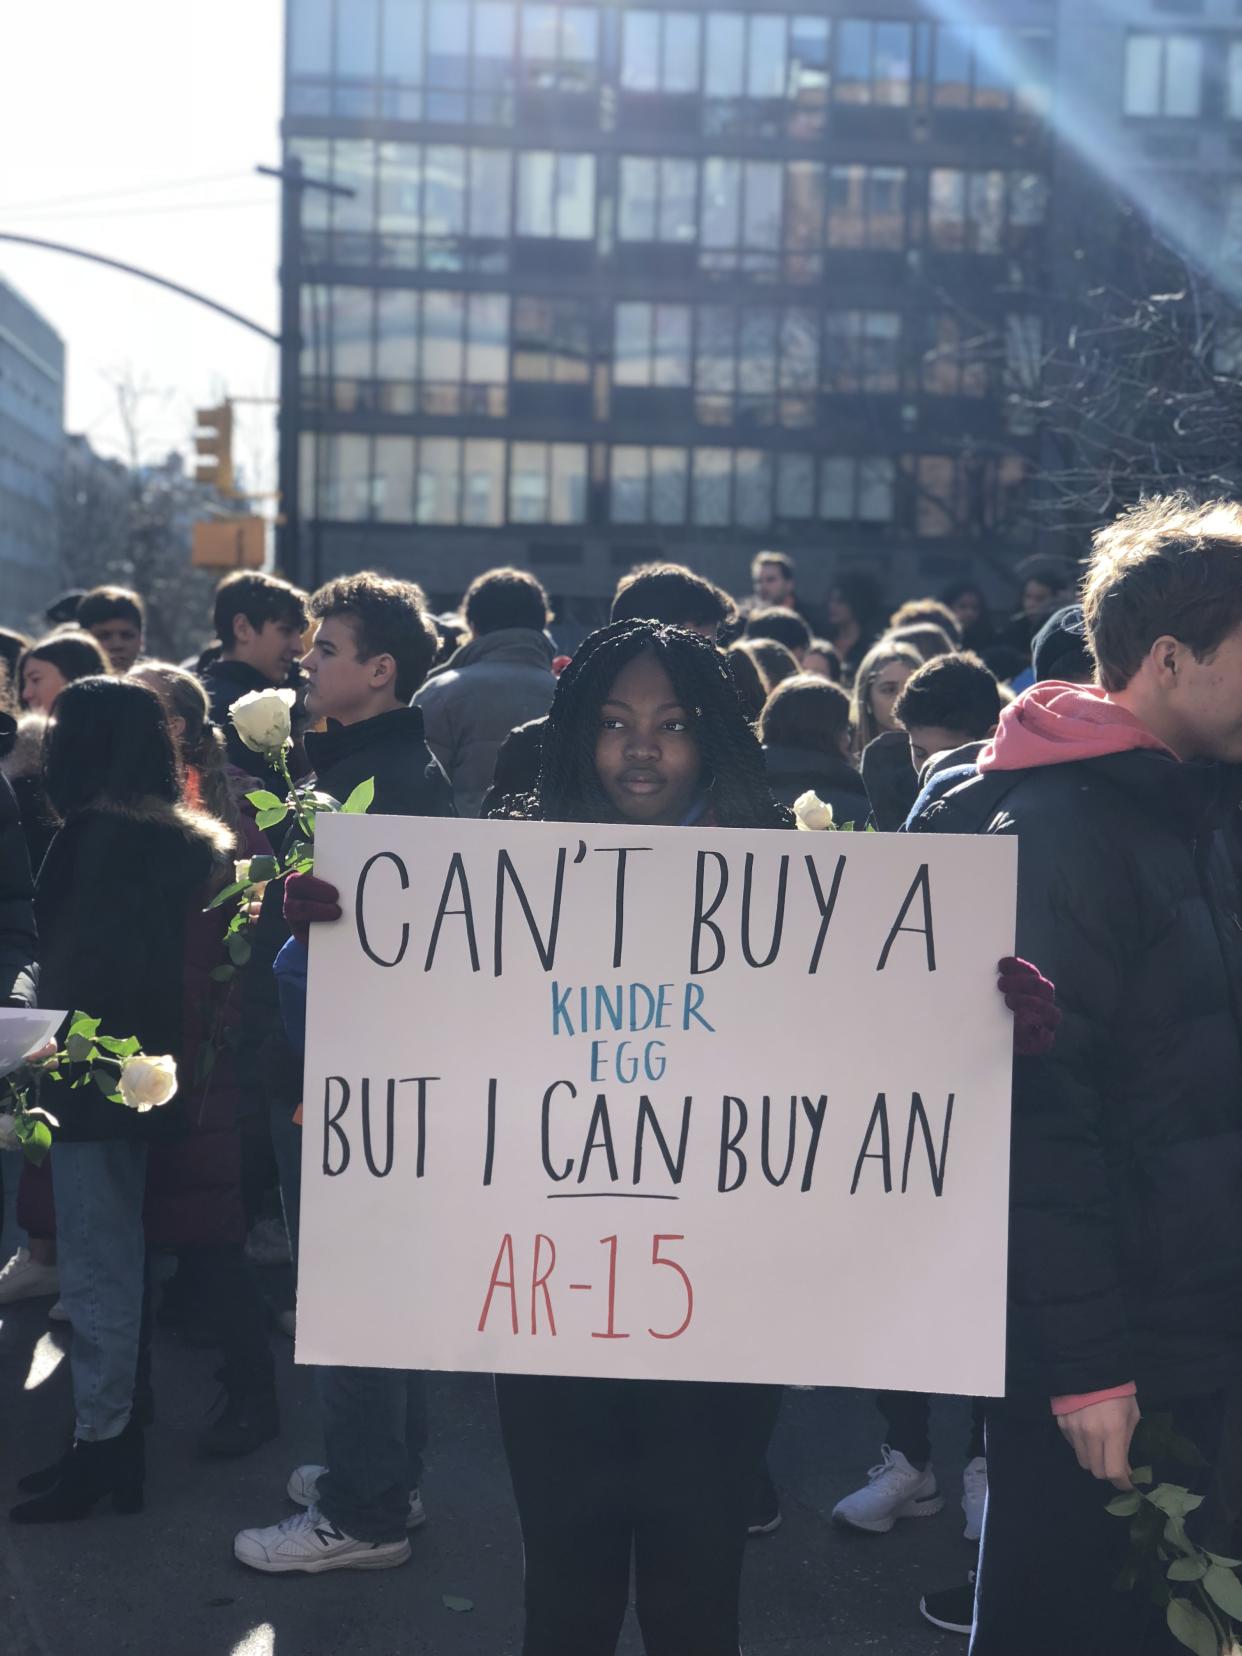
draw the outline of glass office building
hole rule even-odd
[[[945,23],[932,6],[823,0],[816,4],[550,3],[546,0],[289,0],[285,143],[309,176],[349,188],[350,197],[305,194],[301,246],[301,577],[308,581],[367,564],[419,579],[437,599],[453,599],[476,572],[504,560],[532,567],[565,605],[586,616],[632,562],[666,552],[744,590],[750,556],[764,545],[793,551],[813,595],[842,563],[871,565],[900,593],[968,574],[990,581],[1036,543],[1026,496],[1038,472],[1039,439],[1021,393],[1038,381],[1056,261],[1060,155],[1049,116],[1068,44],[1055,0],[996,4],[987,27]],[[1117,120],[1138,121],[1186,98],[1192,51],[1158,45],[1110,23]]]

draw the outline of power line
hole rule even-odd
[[[104,192],[93,192],[48,200],[34,200],[0,205],[0,212],[12,212],[74,205],[102,200],[121,199],[213,183],[232,181],[252,176],[249,172],[234,171],[229,173],[169,180],[164,182]]]
[[[146,216],[174,213],[264,206],[270,208],[274,205],[271,196],[263,198],[254,198],[207,202],[195,202],[134,207],[106,208],[97,212],[86,209],[63,212],[45,212],[20,216],[15,222],[37,226],[47,222],[59,223],[64,220],[115,218],[129,216]]]

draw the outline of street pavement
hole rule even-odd
[[[47,1300],[0,1309],[0,1656],[517,1656],[520,1646],[521,1552],[489,1380],[483,1376],[431,1376],[432,1446],[424,1492],[430,1522],[413,1537],[413,1560],[395,1571],[272,1578],[243,1569],[231,1556],[232,1534],[241,1527],[275,1522],[294,1511],[283,1491],[291,1467],[322,1458],[309,1372],[294,1366],[290,1343],[275,1333],[283,1414],[281,1439],[241,1462],[203,1463],[193,1458],[193,1438],[214,1395],[214,1354],[159,1331],[154,1354],[158,1422],[149,1434],[146,1512],[126,1519],[104,1511],[84,1522],[26,1529],[6,1522],[17,1475],[56,1458],[72,1418],[65,1328],[47,1321]],[[962,1581],[975,1556],[961,1535],[960,1474],[968,1428],[967,1411],[958,1399],[937,1403],[932,1429],[946,1507],[938,1517],[903,1523],[887,1538],[842,1533],[829,1521],[832,1507],[878,1457],[879,1420],[866,1394],[819,1390],[787,1393],[770,1461],[783,1500],[784,1526],[749,1546],[744,1587],[743,1650],[757,1656],[965,1656],[966,1640],[938,1633],[917,1616],[919,1593]],[[640,1656],[642,1646],[631,1613],[620,1648],[622,1656]],[[259,1273],[278,1297],[280,1272]],[[467,1601],[472,1609],[451,1609],[445,1600]]]

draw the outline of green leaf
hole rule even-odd
[[[1121,1517],[1131,1517],[1138,1512],[1143,1498],[1136,1492],[1124,1492],[1111,1499],[1107,1504],[1105,1510],[1111,1515]]]
[[[231,981],[235,975],[236,969],[232,964],[224,963],[212,969],[209,975],[211,980],[218,983]]]
[[[214,1070],[218,1054],[214,1046],[206,1044],[200,1050],[196,1067],[195,1081],[200,1082],[206,1080]]]
[[[453,1612],[459,1614],[472,1612],[475,1608],[473,1600],[444,1593],[442,1600],[444,1607]]]
[[[1206,1574],[1209,1566],[1206,1559],[1201,1557],[1179,1557],[1172,1562],[1167,1572],[1168,1580],[1185,1582],[1201,1580]]]
[[[1186,1487],[1162,1483],[1150,1492],[1146,1497],[1152,1504],[1170,1516],[1182,1518],[1202,1505],[1204,1497],[1193,1495]]]
[[[1194,1443],[1175,1429],[1172,1415],[1168,1413],[1144,1415],[1134,1435],[1132,1452],[1146,1460],[1172,1462],[1192,1468],[1204,1468],[1206,1461]]]
[[[1168,1627],[1178,1641],[1197,1656],[1220,1656],[1220,1643],[1210,1620],[1199,1608],[1185,1598],[1173,1598],[1168,1607],[1166,1615]]]
[[[289,813],[287,807],[283,805],[261,810],[256,819],[257,826],[262,832],[276,826],[285,820]]]
[[[260,789],[246,794],[246,799],[259,811],[265,811],[275,809],[287,810],[286,802],[269,790]]]
[[[98,1069],[92,1071],[92,1079],[100,1091],[111,1101],[121,1101],[121,1097],[116,1088],[116,1078]]]
[[[114,1038],[98,1037],[97,1046],[110,1054],[119,1058],[124,1058],[138,1054],[142,1048],[138,1038],[132,1036],[123,1040]]]
[[[251,943],[239,933],[235,933],[228,938],[227,947],[229,957],[231,962],[238,967],[246,965],[252,955]]]
[[[1206,1550],[1206,1555],[1212,1562],[1226,1569],[1235,1570],[1242,1569],[1242,1560],[1233,1559]]]
[[[1236,1622],[1242,1623],[1242,1580],[1231,1570],[1212,1562],[1208,1568],[1203,1579],[1203,1587],[1219,1609]]]
[[[369,778],[355,787],[341,807],[342,814],[366,814],[374,802],[375,790],[374,778]]]
[[[249,889],[249,882],[233,882],[216,894],[206,907],[205,912],[221,907],[241,895]]]
[[[31,1105],[25,1109],[24,1114],[29,1119],[36,1119],[44,1121],[52,1128],[60,1126],[59,1119],[42,1107],[37,1105]]]
[[[250,875],[252,883],[266,882],[276,878],[280,872],[280,866],[276,857],[268,854],[254,856],[250,862]]]
[[[67,1037],[65,1050],[68,1061],[76,1063],[88,1062],[95,1053],[95,1044],[91,1039],[82,1034],[72,1033]]]
[[[79,1035],[92,1040],[99,1030],[101,1019],[88,1017],[85,1013],[75,1012],[70,1024],[69,1036]]]
[[[1135,1485],[1147,1485],[1153,1483],[1153,1469],[1149,1466],[1143,1466],[1130,1472],[1131,1480]]]

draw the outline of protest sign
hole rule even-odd
[[[297,1360],[390,1367],[864,1386],[998,1395],[1002,1392],[1012,1020],[995,988],[997,959],[1013,950],[1017,843],[1004,839],[320,816],[315,869],[342,891],[343,921],[313,928],[308,1005]]]

